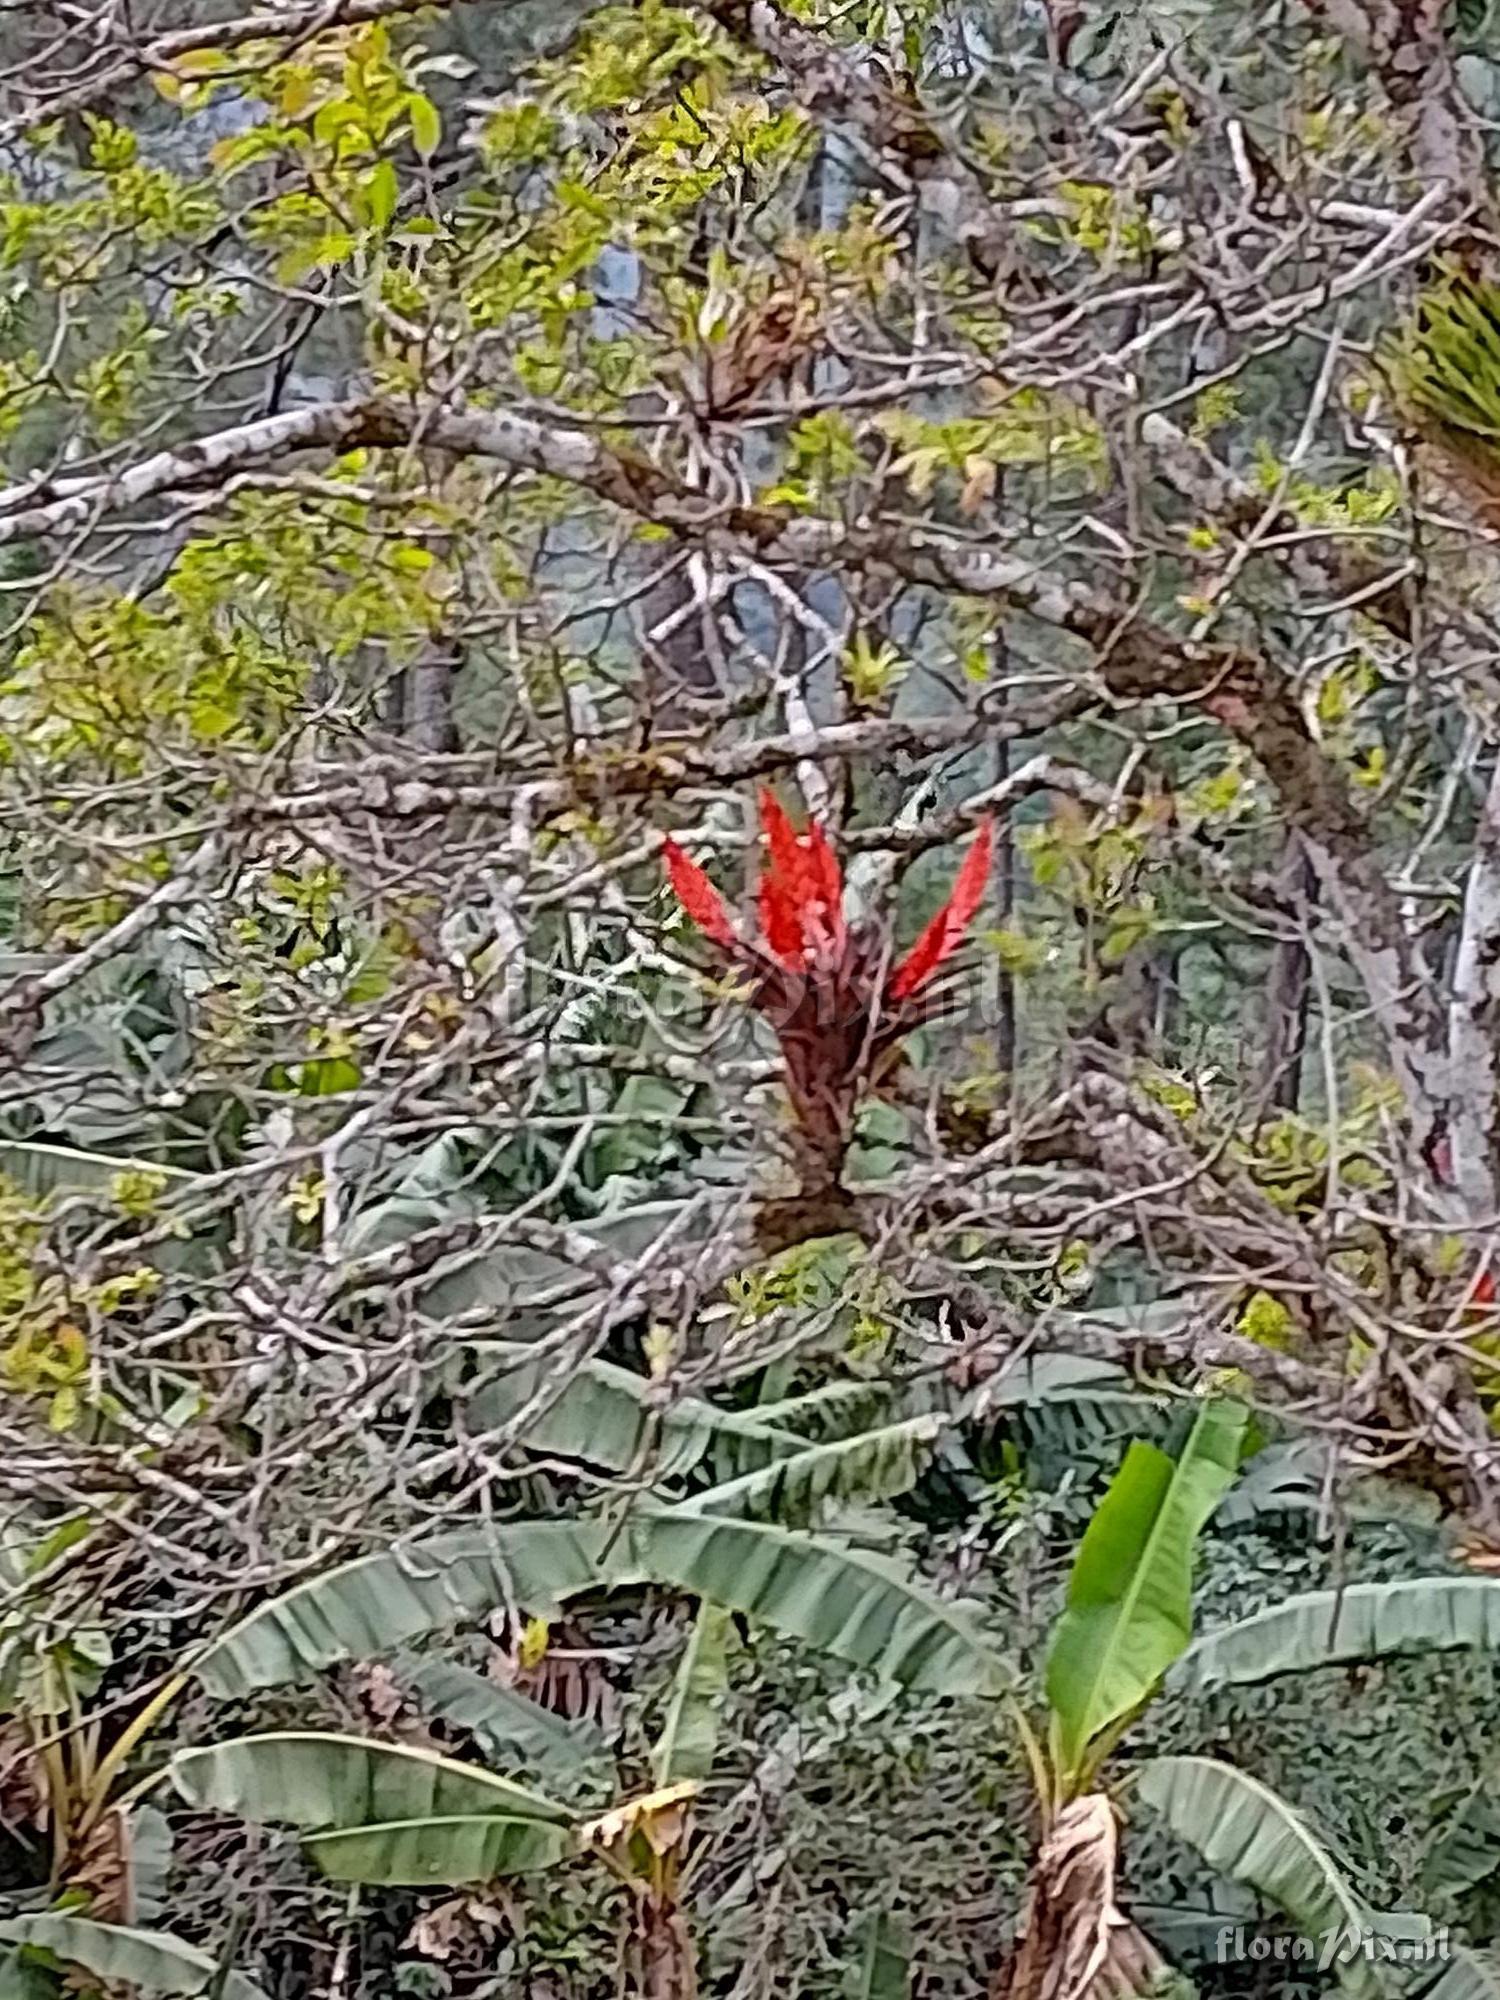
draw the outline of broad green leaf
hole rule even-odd
[[[298,1586],[258,1608],[201,1654],[191,1670],[212,1695],[231,1697],[303,1677],[311,1671],[346,1660],[374,1658],[427,1633],[448,1628],[511,1603],[536,1613],[551,1611],[566,1597],[602,1581],[599,1561],[610,1537],[601,1524],[555,1521],[500,1524],[489,1530],[465,1530],[348,1563]]]
[[[1014,1686],[1014,1671],[983,1637],[965,1611],[922,1590],[890,1561],[818,1536],[770,1524],[683,1515],[676,1509],[634,1518],[629,1527],[630,1551],[636,1575],[672,1585],[759,1619],[771,1627],[893,1681],[939,1693],[996,1696]]]
[[[1192,1570],[1196,1539],[1234,1478],[1247,1413],[1240,1404],[1206,1402],[1177,1461],[1147,1443],[1136,1440],[1085,1532],[1070,1579],[1066,1609],[1056,1629],[1047,1664],[1046,1691],[1056,1719],[1060,1758],[1066,1770],[1076,1770],[1089,1743],[1107,1726],[1128,1714],[1147,1698],[1190,1639]]]
[[[653,1785],[660,1790],[681,1780],[706,1778],[711,1774],[717,1745],[719,1715],[727,1684],[727,1655],[733,1634],[733,1615],[729,1610],[705,1600],[701,1603],[675,1682],[663,1732],[652,1753]]]
[[[1500,1964],[1491,1954],[1475,1952],[1466,1946],[1454,1947],[1450,1960],[1433,1983],[1420,1988],[1420,2000],[1500,2000]]]
[[[312,1830],[356,1827],[397,1820],[491,1814],[562,1824],[570,1818],[567,1807],[483,1770],[420,1749],[323,1732],[286,1731],[241,1738],[176,1754],[168,1769],[179,1794],[196,1806],[234,1813],[253,1822],[281,1822]]]
[[[1318,1505],[1326,1484],[1329,1452],[1320,1441],[1302,1439],[1292,1442],[1266,1446],[1254,1454],[1214,1517],[1217,1530],[1258,1521],[1268,1515],[1304,1511]]]
[[[1090,1357],[1061,1353],[1032,1354],[1005,1368],[983,1385],[977,1402],[984,1413],[994,1407],[1016,1407],[1076,1396],[1126,1394],[1133,1388],[1129,1372],[1115,1364]]]
[[[166,1912],[168,1901],[168,1886],[173,1854],[173,1838],[168,1819],[158,1808],[143,1803],[115,1809],[127,1842],[133,1902],[132,1915],[146,1922],[154,1922]]]
[[[721,1515],[804,1523],[822,1503],[832,1500],[876,1501],[908,1492],[919,1480],[945,1423],[941,1417],[923,1416],[854,1437],[816,1445],[680,1502],[673,1511],[680,1514]]]
[[[1444,1829],[1423,1858],[1422,1884],[1427,1895],[1460,1896],[1491,1876],[1500,1865],[1500,1799],[1495,1798],[1492,1781],[1482,1781],[1451,1811]]]
[[[793,1449],[803,1449],[808,1442],[829,1443],[861,1433],[892,1418],[897,1402],[905,1403],[915,1395],[930,1395],[930,1402],[920,1409],[937,1408],[938,1393],[926,1382],[903,1386],[890,1381],[835,1380],[798,1395],[757,1405],[754,1420],[781,1433],[793,1433]],[[747,1465],[735,1467],[735,1473],[755,1467]]]
[[[59,1983],[57,1975],[49,1969],[41,1953],[24,1953],[20,1946],[0,1950],[0,1995],[5,2000],[58,2000]]]
[[[235,1696],[344,1660],[376,1657],[405,1641],[513,1603],[528,1611],[547,1612],[579,1590],[652,1582],[668,1584],[760,1618],[774,1628],[892,1679],[938,1692],[994,1695],[1011,1687],[1014,1674],[961,1610],[925,1592],[891,1562],[837,1542],[773,1525],[663,1512],[636,1514],[623,1530],[595,1522],[519,1523],[460,1533],[342,1566],[262,1606],[201,1656],[194,1671],[211,1693]]]
[[[1184,1653],[1171,1677],[1174,1688],[1203,1690],[1264,1680],[1276,1675],[1347,1662],[1467,1648],[1493,1650],[1500,1646],[1500,1581],[1485,1578],[1441,1576],[1352,1586],[1296,1596],[1222,1630],[1205,1634]]]
[[[859,1959],[845,1983],[846,2000],[908,2000],[911,1983],[910,1945],[904,1929],[885,1914],[875,1914],[857,1925]]]
[[[650,1380],[597,1358],[583,1363],[556,1394],[557,1361],[550,1356],[539,1359],[524,1346],[485,1346],[484,1360],[497,1361],[504,1371],[468,1396],[469,1425],[478,1432],[498,1429],[513,1419],[541,1391],[554,1390],[545,1410],[527,1421],[521,1440],[532,1450],[577,1459],[618,1471],[651,1470],[663,1480],[689,1472],[719,1440],[731,1446],[740,1467],[759,1467],[803,1449],[799,1438],[781,1433],[760,1416],[724,1411],[696,1398],[658,1403]]]
[[[1235,1768],[1204,1756],[1169,1756],[1151,1760],[1137,1773],[1136,1792],[1216,1872],[1247,1884],[1285,1911],[1305,1934],[1315,1938],[1377,1926],[1378,1921],[1298,1814],[1273,1791]],[[1347,1992],[1373,1996],[1380,1991],[1368,1961],[1357,1957],[1339,1968]]]
[[[334,1879],[387,1886],[458,1885],[551,1868],[566,1857],[574,1848],[567,1828],[531,1819],[484,1815],[446,1815],[339,1829],[303,1837],[302,1846],[323,1872]]]
[[[231,1970],[222,1976],[220,1962],[212,1955],[165,1933],[100,1923],[76,1915],[39,1914],[0,1921],[0,1943],[29,1946],[54,1953],[60,1959],[80,1967],[100,1982],[128,1987],[144,1995],[193,1996],[222,1993],[222,2000],[266,2000],[259,1986]]]
[[[602,1734],[590,1723],[567,1721],[523,1694],[466,1667],[443,1659],[403,1655],[394,1664],[399,1679],[430,1713],[469,1733],[487,1758],[562,1777],[586,1773],[591,1767],[601,1775],[612,1773]]]

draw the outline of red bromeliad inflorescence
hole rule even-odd
[[[837,1184],[862,1089],[885,1074],[898,1042],[932,1013],[931,982],[942,964],[957,950],[983,899],[991,864],[994,827],[984,820],[945,903],[904,958],[893,966],[878,931],[846,922],[841,871],[824,828],[815,820],[801,836],[770,789],[761,791],[760,812],[766,852],[758,884],[759,936],[744,938],[707,874],[670,838],[662,850],[670,881],[685,911],[732,965],[751,977],[750,1003],[771,1022],[782,1049],[788,1094],[798,1130],[803,1191]]]

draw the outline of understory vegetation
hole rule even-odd
[[[1492,0],[433,0],[84,0],[0,9],[0,1729],[0,2000],[1252,2000],[1496,2000],[1500,1993],[1500,1182],[1500,10]]]

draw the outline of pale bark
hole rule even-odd
[[[873,564],[925,587],[999,599],[1059,627],[1092,650],[1098,690],[1131,703],[1159,698],[1201,708],[1250,749],[1279,795],[1281,809],[1301,839],[1324,901],[1365,989],[1408,1105],[1412,1171],[1423,1178],[1436,1134],[1463,1134],[1464,1203],[1446,1202],[1450,1221],[1493,1211],[1492,1174],[1471,1134],[1494,1126],[1494,1099],[1476,1098],[1470,1031],[1448,1014],[1419,939],[1408,930],[1396,895],[1377,862],[1367,824],[1310,729],[1294,694],[1272,663],[1231,646],[1183,638],[1135,615],[1128,605],[1071,580],[1042,577],[1031,562],[879,520],[844,523],[710,500],[646,457],[610,449],[589,433],[500,411],[458,410],[373,398],[327,404],[233,427],[111,475],[29,483],[0,492],[0,542],[84,527],[150,498],[224,480],[240,469],[302,450],[419,444],[564,480],[701,548],[804,571]],[[967,716],[922,731],[927,742],[997,740],[1021,733],[1009,716],[982,723]],[[1056,713],[1083,713],[1099,699],[1082,674]],[[840,731],[832,729],[811,746],[799,735],[794,760],[831,752]],[[653,752],[656,790],[673,777],[672,759]],[[610,790],[632,789],[615,770]]]

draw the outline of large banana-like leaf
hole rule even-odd
[[[686,1515],[675,1509],[635,1517],[627,1534],[636,1575],[672,1585],[758,1618],[774,1628],[891,1680],[938,1693],[995,1696],[1014,1686],[1014,1670],[984,1639],[967,1614],[916,1586],[890,1561],[821,1537],[771,1524]]]
[[[783,1434],[756,1415],[724,1411],[694,1397],[663,1404],[653,1398],[653,1385],[643,1376],[593,1358],[577,1367],[541,1413],[528,1420],[521,1440],[532,1449],[622,1471],[650,1464],[658,1477],[667,1478],[690,1471],[718,1439],[732,1444],[737,1466],[764,1466],[799,1449],[800,1439]],[[523,1345],[488,1344],[482,1354],[504,1371],[468,1396],[469,1422],[474,1430],[498,1429],[511,1420],[541,1391],[556,1387],[557,1359],[537,1356]]]
[[[1148,1696],[1190,1639],[1192,1568],[1197,1537],[1234,1479],[1247,1414],[1241,1405],[1216,1400],[1205,1404],[1177,1461],[1144,1441],[1134,1442],[1083,1536],[1071,1575],[1065,1612],[1057,1627],[1047,1663],[1046,1688],[1056,1721],[1060,1759],[1066,1771],[1076,1771],[1088,1744],[1111,1723],[1128,1714]]]
[[[609,1531],[593,1522],[548,1521],[501,1524],[486,1530],[467,1530],[347,1563],[298,1586],[258,1608],[200,1655],[191,1669],[210,1693],[229,1698],[292,1680],[342,1660],[374,1658],[408,1641],[513,1603],[535,1614],[553,1610],[565,1597],[598,1584]]]
[[[1132,1379],[1125,1369],[1108,1361],[1068,1353],[1037,1353],[1012,1362],[982,1385],[977,1401],[980,1415],[999,1408],[1015,1408],[1066,1400],[1074,1397],[1128,1395],[1132,1392]]]
[[[266,2000],[260,1988],[243,1976],[223,1969],[215,1957],[166,1933],[110,1925],[67,1914],[39,1914],[0,1921],[0,1943],[44,1949],[108,1985],[128,1987],[144,1995],[191,1997],[212,1994],[226,2000]]]
[[[920,1384],[903,1385],[891,1381],[836,1380],[791,1397],[756,1406],[754,1420],[781,1433],[793,1433],[796,1449],[808,1442],[831,1442],[869,1430],[898,1414],[897,1406],[928,1394],[925,1377]],[[939,1399],[935,1392],[916,1413],[923,1414],[938,1407]],[[747,1464],[735,1467],[736,1471],[755,1469]]]
[[[1183,1654],[1170,1678],[1175,1688],[1206,1690],[1334,1664],[1407,1654],[1470,1648],[1500,1648],[1500,1581],[1485,1578],[1437,1576],[1400,1581],[1362,1584],[1297,1596],[1226,1628],[1204,1635]]]
[[[981,1420],[1049,1407],[1096,1405],[1107,1407],[1113,1416],[1138,1420],[1158,1415],[1160,1406],[1136,1391],[1126,1370],[1114,1364],[1075,1355],[1051,1353],[1025,1356],[976,1388],[954,1386],[940,1373],[926,1372],[908,1381],[835,1381],[794,1397],[758,1406],[754,1414],[758,1422],[820,1442],[832,1442],[908,1416],[967,1414]]]
[[[727,1656],[733,1633],[732,1612],[707,1600],[701,1603],[674,1685],[663,1732],[652,1753],[653,1785],[660,1790],[684,1780],[698,1780],[710,1776],[717,1746],[718,1723],[727,1684]]]
[[[1165,1756],[1144,1764],[1136,1779],[1137,1796],[1161,1814],[1169,1826],[1216,1871],[1247,1884],[1287,1913],[1303,1933],[1315,1939],[1358,1932],[1379,1922],[1299,1815],[1272,1790],[1231,1766],[1201,1756]],[[1339,1967],[1345,1989],[1359,1996],[1379,1992],[1368,1960],[1356,1956]]]
[[[486,1882],[495,1878],[551,1868],[575,1850],[568,1828],[535,1820],[489,1815],[447,1815],[345,1828],[304,1836],[301,1845],[326,1875],[339,1880],[387,1886],[454,1885]]]
[[[958,1400],[971,1403],[976,1420],[993,1425],[999,1422],[1030,1451],[1038,1451],[1064,1462],[1094,1457],[1117,1440],[1150,1435],[1164,1428],[1170,1404],[1142,1393],[1125,1370],[1106,1362],[1066,1352],[1028,1355]]]
[[[603,1776],[612,1774],[602,1734],[587,1721],[570,1722],[515,1690],[461,1665],[439,1658],[403,1655],[394,1663],[398,1678],[432,1714],[469,1733],[487,1758],[563,1778],[587,1773],[591,1768]]]
[[[1246,1466],[1214,1516],[1217,1531],[1261,1520],[1268,1514],[1303,1512],[1318,1505],[1327,1486],[1329,1449],[1321,1440],[1300,1439],[1263,1447]]]
[[[762,1468],[695,1495],[677,1505],[676,1513],[780,1520],[789,1524],[804,1524],[824,1502],[834,1500],[870,1501],[891,1498],[910,1490],[921,1477],[945,1422],[940,1416],[922,1416],[858,1436],[807,1447]]]
[[[1014,1673],[960,1610],[924,1591],[891,1562],[830,1540],[768,1524],[692,1517],[665,1510],[637,1515],[623,1531],[597,1522],[505,1523],[488,1532],[466,1531],[338,1567],[259,1608],[200,1656],[193,1670],[212,1694],[235,1696],[344,1660],[375,1657],[406,1640],[513,1603],[539,1612],[584,1589],[656,1581],[713,1599],[885,1677],[937,1692],[994,1695],[1011,1687]]]
[[[241,1738],[177,1753],[168,1769],[180,1794],[194,1805],[233,1813],[255,1822],[280,1822],[311,1830],[344,1829],[435,1817],[492,1815],[562,1824],[571,1819],[567,1807],[490,1773],[423,1749],[322,1732],[286,1731]]]
[[[1453,1810],[1443,1831],[1424,1857],[1422,1880],[1425,1893],[1452,1897],[1462,1895],[1500,1869],[1500,1800],[1495,1799],[1491,1782],[1481,1781]]]
[[[153,1805],[137,1804],[116,1809],[128,1847],[131,1905],[128,1913],[134,1921],[154,1922],[167,1908],[167,1890],[172,1861],[173,1841],[170,1825],[163,1813]]]
[[[1500,2000],[1500,1965],[1492,1955],[1478,1953],[1466,1947],[1454,1947],[1451,1956],[1436,1981],[1420,1989],[1420,2000]]]
[[[860,1925],[858,1934],[859,1958],[845,1983],[846,2000],[908,2000],[911,1980],[910,1946],[903,1929],[882,1912],[869,1918]]]

